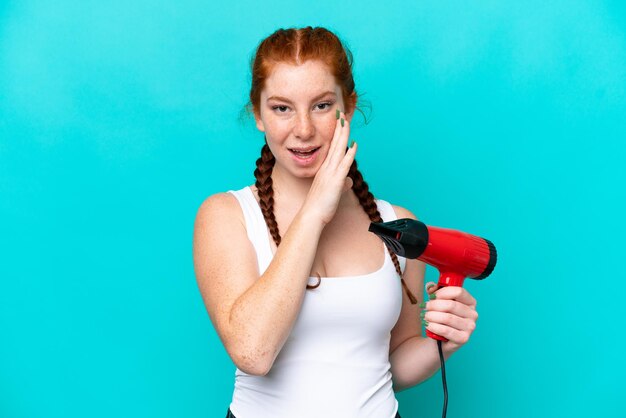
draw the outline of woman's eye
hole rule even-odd
[[[318,106],[322,106],[321,109],[321,110],[325,110],[326,109],[333,104],[330,102],[324,102],[326,103],[322,103],[318,104]]]
[[[272,108],[273,110],[282,109],[286,110],[287,108],[287,106],[273,106]],[[280,110],[279,113],[285,113],[284,111]]]

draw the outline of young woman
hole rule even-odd
[[[198,285],[213,325],[236,367],[234,394],[226,417],[248,418],[359,417],[391,418],[400,416],[394,392],[412,387],[433,375],[440,366],[436,341],[423,337],[418,319],[425,312],[423,326],[449,340],[443,346],[446,358],[468,341],[477,321],[476,301],[464,288],[428,286],[429,302],[421,303],[425,263],[395,256],[376,235],[368,231],[369,223],[416,217],[408,210],[374,198],[356,165],[357,144],[348,147],[350,125],[358,100],[351,68],[351,55],[336,35],[324,28],[279,29],[259,44],[253,62],[249,107],[265,140],[255,172],[256,184],[208,197],[198,209],[194,231],[194,263]],[[407,192],[414,193],[416,189],[408,185]]]

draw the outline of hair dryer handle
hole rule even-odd
[[[452,272],[441,271],[439,280],[438,284],[438,288],[450,286],[457,286],[462,287],[465,276],[461,274]],[[447,339],[432,332],[426,329],[427,336],[433,339],[442,341],[447,343]]]

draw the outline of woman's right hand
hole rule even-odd
[[[351,189],[353,184],[352,179],[348,178],[348,173],[356,154],[357,146],[356,142],[346,151],[350,130],[349,123],[344,113],[340,112],[333,137],[326,157],[315,176],[303,206],[304,210],[315,215],[325,226],[331,221],[335,214],[342,194]],[[342,127],[342,118],[344,122]]]

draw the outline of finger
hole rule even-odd
[[[340,117],[341,113],[339,109],[337,107],[336,111],[339,112],[339,116],[336,120],[335,130],[334,130],[332,139],[330,145],[326,160],[330,161],[335,153],[337,146],[338,139],[340,135],[341,131]]]
[[[340,131],[339,140],[337,146],[338,147],[337,154],[340,158],[340,162],[343,158],[343,157],[347,151],[347,147],[349,138],[350,130],[350,125],[348,121],[344,112],[340,112]]]
[[[337,119],[334,133],[330,148],[326,159],[328,162],[328,164],[334,167],[339,163],[345,154],[347,139],[349,132],[349,128],[347,130],[346,128],[345,114],[340,111],[339,115],[339,119]],[[342,126],[341,122],[342,118],[344,121],[344,125]],[[348,132],[346,134],[346,129]]]
[[[434,311],[448,313],[461,317],[476,320],[478,319],[478,312],[472,307],[459,302],[454,300],[434,300],[428,301],[425,305],[424,312]]]
[[[340,169],[342,173],[346,176],[348,175],[349,171],[350,168],[355,158],[355,155],[357,151],[358,146],[356,142],[354,142],[351,148],[348,148],[340,165]]]
[[[426,327],[426,329],[440,336],[446,338],[450,342],[459,346],[464,344],[468,342],[471,335],[472,331],[465,330],[465,331],[456,329],[439,323],[431,322]]]
[[[476,300],[467,290],[462,287],[458,286],[447,286],[441,288],[437,290],[435,298],[436,300],[447,299],[455,300],[469,306],[475,308],[477,304]]]
[[[461,330],[474,329],[478,316],[477,312],[465,307],[465,310],[461,308],[459,309],[448,311],[433,309],[431,310],[427,309],[423,311],[423,318],[428,322],[434,322],[439,323]]]
[[[437,283],[431,281],[431,282],[426,283],[425,286],[426,291],[429,295],[433,293],[437,290],[438,290],[438,286]]]
[[[426,327],[430,329],[441,327],[442,328],[448,328],[444,332],[452,336],[448,339],[452,339],[456,342],[462,342],[464,334],[468,337],[473,333],[476,327],[476,322],[464,318],[460,318],[450,314],[435,312],[433,312],[425,316],[425,320],[427,323]],[[440,332],[434,331],[437,334],[443,336]]]
[[[460,317],[475,321],[478,319],[478,312],[471,306],[469,306],[455,300],[443,299],[439,299],[437,300],[432,300],[426,303],[425,308],[425,312],[438,312],[451,314]]]

